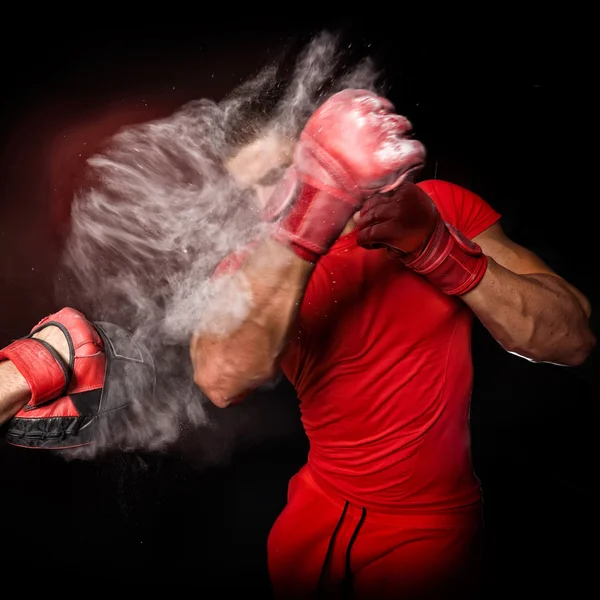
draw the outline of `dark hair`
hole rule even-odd
[[[349,51],[339,52],[340,36],[324,32],[299,49],[297,43],[288,47],[279,60],[260,71],[256,77],[239,86],[220,104],[223,114],[223,135],[226,157],[235,154],[239,149],[255,140],[267,127],[274,127],[290,137],[297,137],[310,116],[319,105],[334,93],[347,88],[361,88],[381,92],[377,85],[379,74],[369,58],[353,56]]]
[[[252,80],[239,87],[224,100],[226,117],[223,124],[224,131],[225,153],[229,157],[240,148],[247,145],[257,138],[273,119],[278,105],[284,98],[286,86],[283,81],[276,79],[276,69],[272,67],[265,70]]]

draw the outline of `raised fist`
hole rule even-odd
[[[330,248],[354,213],[359,210],[364,201],[375,194],[395,189],[414,171],[422,166],[425,158],[425,149],[418,141],[405,137],[410,130],[409,120],[394,113],[391,102],[368,91],[351,89],[343,91],[331,97],[312,115],[302,133],[295,150],[293,163],[265,206],[265,219],[277,222],[274,236],[280,241],[287,244],[302,258],[314,262]]]
[[[317,158],[322,157],[326,165],[329,159],[339,163],[353,180],[363,198],[398,187],[410,172],[421,167],[425,159],[425,150],[421,143],[405,136],[411,132],[411,124],[405,117],[395,114],[393,105],[386,99],[365,90],[349,89],[334,95],[321,106],[310,119],[302,133],[297,151],[297,166],[302,169],[302,159],[306,153],[313,153]]]

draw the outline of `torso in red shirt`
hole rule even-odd
[[[460,299],[444,295],[422,277],[405,268],[400,261],[390,258],[385,250],[365,250],[356,244],[355,231],[339,239],[327,255],[320,259],[309,282],[289,346],[282,360],[283,370],[297,390],[301,405],[302,420],[310,442],[309,466],[317,478],[347,500],[370,509],[383,511],[412,510],[426,511],[458,508],[479,502],[479,483],[472,472],[469,429],[469,408],[472,383],[471,335],[472,313]],[[472,239],[499,219],[499,215],[479,197],[460,187],[440,181],[429,181],[418,184],[432,197],[444,219]]]

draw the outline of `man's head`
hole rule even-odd
[[[259,207],[263,206],[286,169],[291,163],[296,141],[309,118],[326,99],[338,91],[349,88],[367,89],[377,91],[379,74],[370,60],[345,49],[343,53],[339,51],[340,39],[324,31],[301,50],[293,44],[277,63],[266,68],[255,78],[244,83],[221,102],[225,166],[240,186],[254,188]]]

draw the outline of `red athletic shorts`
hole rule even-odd
[[[391,598],[414,599],[469,598],[476,592],[481,554],[482,513],[480,505],[458,510],[425,514],[403,513],[386,514],[373,512],[352,504],[324,489],[324,483],[315,481],[315,474],[306,466],[289,481],[288,503],[271,530],[268,542],[269,571],[276,598],[345,598],[366,599]]]

